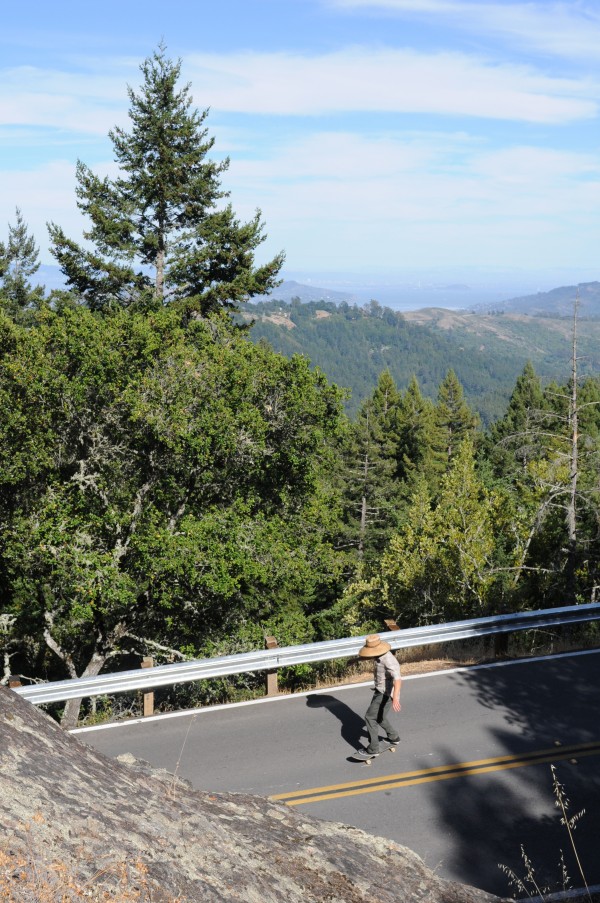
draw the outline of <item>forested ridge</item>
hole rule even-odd
[[[448,369],[453,369],[460,380],[469,403],[487,427],[504,414],[517,377],[527,362],[532,361],[541,380],[567,379],[570,373],[571,323],[576,288],[571,292],[569,317],[534,316],[427,309],[411,312],[398,312],[374,302],[363,306],[322,301],[282,303],[276,300],[251,304],[239,314],[244,322],[254,322],[251,336],[254,341],[264,339],[287,357],[295,353],[304,354],[334,382],[351,390],[345,408],[354,417],[383,370],[388,369],[398,386],[405,389],[413,375],[417,376],[421,390],[428,398],[435,399],[439,385]],[[592,375],[600,371],[600,319],[587,317],[580,338],[580,366],[582,374]]]
[[[395,618],[401,626],[596,599],[599,580],[599,524],[600,377],[583,369],[576,315],[562,336],[570,369],[564,378],[544,382],[529,361],[513,380],[501,416],[488,426],[468,402],[460,374],[489,374],[488,393],[503,392],[462,337],[454,368],[441,335],[372,305],[366,315],[349,308],[339,316],[363,324],[365,348],[382,341],[381,324],[403,337],[407,377],[401,387],[381,356],[373,355],[359,407],[351,419],[344,408],[345,394],[302,354],[281,355],[239,320],[246,301],[275,287],[284,255],[258,266],[254,256],[265,235],[260,212],[248,223],[238,221],[221,188],[219,176],[228,163],[213,164],[205,114],[193,109],[188,87],[179,85],[179,67],[160,48],[142,64],[143,87],[129,92],[131,129],[111,132],[120,176],[101,180],[82,162],[78,167],[77,201],[91,223],[83,247],[51,223],[52,248],[68,287],[48,294],[35,283],[38,250],[19,210],[0,251],[0,591],[0,638],[4,683],[13,672],[35,681],[96,674],[135,663],[148,653],[158,662],[257,649],[270,634],[286,645],[380,629],[384,618]],[[191,702],[225,698],[254,679],[243,676],[238,683],[172,690]],[[342,335],[337,313],[311,322]],[[80,704],[66,704],[62,723],[75,724]],[[290,686],[306,677],[300,668],[286,677]],[[311,312],[309,306],[292,312],[300,320]]]

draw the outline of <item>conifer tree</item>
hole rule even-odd
[[[9,225],[8,240],[6,244],[0,242],[0,303],[11,316],[17,316],[27,308],[41,301],[44,296],[44,289],[40,286],[32,287],[29,280],[37,271],[40,265],[38,257],[39,251],[34,239],[28,232],[28,228],[23,219],[20,209],[16,207],[16,222],[14,226]]]
[[[158,304],[185,299],[189,306],[203,314],[231,306],[272,288],[283,261],[282,253],[263,266],[254,266],[254,251],[264,239],[260,211],[247,223],[238,222],[230,205],[218,206],[228,193],[221,188],[220,176],[229,166],[228,158],[217,164],[206,157],[215,143],[204,126],[208,111],[193,110],[189,85],[179,86],[181,63],[166,58],[163,44],[140,67],[144,79],[138,93],[129,87],[131,131],[117,127],[109,133],[120,172],[116,179],[100,178],[79,160],[77,167],[77,205],[92,222],[84,236],[95,248],[89,251],[67,237],[57,224],[48,224],[54,253],[69,284],[91,308],[100,309],[111,303],[126,306],[136,301]]]
[[[499,498],[482,484],[477,474],[473,444],[467,437],[456,450],[447,473],[442,477],[436,505],[423,481],[417,482],[411,501],[410,515],[398,533],[392,537],[380,563],[380,579],[387,588],[386,595],[392,611],[406,623],[421,623],[467,616],[476,616],[486,612],[488,605],[498,601],[492,592],[497,580],[494,557],[495,547],[495,524]]]
[[[464,399],[463,388],[454,371],[450,369],[439,387],[437,402],[434,412],[434,428],[432,446],[433,464],[436,471],[441,474],[446,472],[450,462],[456,454],[463,441],[468,438],[472,438],[479,421]]]
[[[414,374],[399,405],[398,424],[398,438],[396,451],[398,476],[406,482],[412,482],[419,473],[426,479],[431,468],[431,445],[433,434],[433,422],[434,408],[433,403],[422,395],[417,379]]]
[[[394,430],[394,423],[401,397],[400,393],[390,372],[386,369],[381,374],[372,396],[372,404],[373,410],[378,412],[380,418],[387,431]]]
[[[399,486],[396,475],[397,417],[401,396],[389,372],[384,370],[370,398],[362,404],[355,423],[351,427],[343,454],[345,465],[345,497],[347,541],[357,549],[359,559],[369,558],[383,549],[391,529],[397,525],[398,513]]]
[[[507,473],[514,470],[515,465],[522,470],[526,469],[528,462],[542,455],[543,446],[541,435],[546,417],[547,406],[541,384],[532,364],[528,361],[517,380],[504,417],[493,426],[490,432],[490,447],[489,454],[498,470]]]

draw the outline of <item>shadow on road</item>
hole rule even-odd
[[[498,754],[517,758],[527,752],[556,748],[555,771],[569,801],[568,818],[585,809],[573,836],[588,885],[600,885],[600,754],[560,759],[560,747],[600,741],[600,689],[597,672],[600,655],[596,655],[472,671],[456,675],[454,679],[470,689],[483,709],[501,710],[508,729],[490,727]],[[525,872],[521,854],[522,845],[534,868],[537,882],[553,891],[563,890],[561,851],[569,878],[567,887],[581,888],[584,883],[555,799],[551,762],[436,782],[430,785],[431,800],[453,840],[452,870],[474,885],[505,897],[516,892],[499,868],[497,878],[490,883],[490,871],[498,863],[511,867],[521,877]],[[453,750],[441,744],[435,751],[436,760],[451,763],[459,761]]]
[[[306,697],[306,705],[310,708],[325,708],[341,722],[341,736],[354,750],[358,747],[362,738],[367,736],[364,719],[351,708],[334,696],[328,695],[315,694]]]

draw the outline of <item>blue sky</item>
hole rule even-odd
[[[268,235],[261,257],[285,249],[287,274],[393,274],[395,279],[434,268],[448,278],[467,279],[477,273],[534,273],[541,287],[600,278],[600,68],[600,2],[482,2],[478,0],[175,0],[106,0],[101,4],[31,2],[6,5],[0,36],[0,238],[18,205],[40,245],[43,263],[52,263],[44,223],[52,219],[78,240],[84,227],[75,203],[74,165],[79,158],[100,174],[115,172],[108,130],[117,124],[128,128],[126,84],[139,85],[139,64],[164,39],[170,56],[180,59],[198,108],[211,107],[207,125],[215,139],[214,156],[232,158],[225,182],[237,213],[246,220],[260,207]]]

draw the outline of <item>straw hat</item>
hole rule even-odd
[[[378,657],[391,650],[391,646],[387,643],[382,641],[379,635],[370,635],[366,637],[365,644],[359,651],[358,656],[364,658]]]

